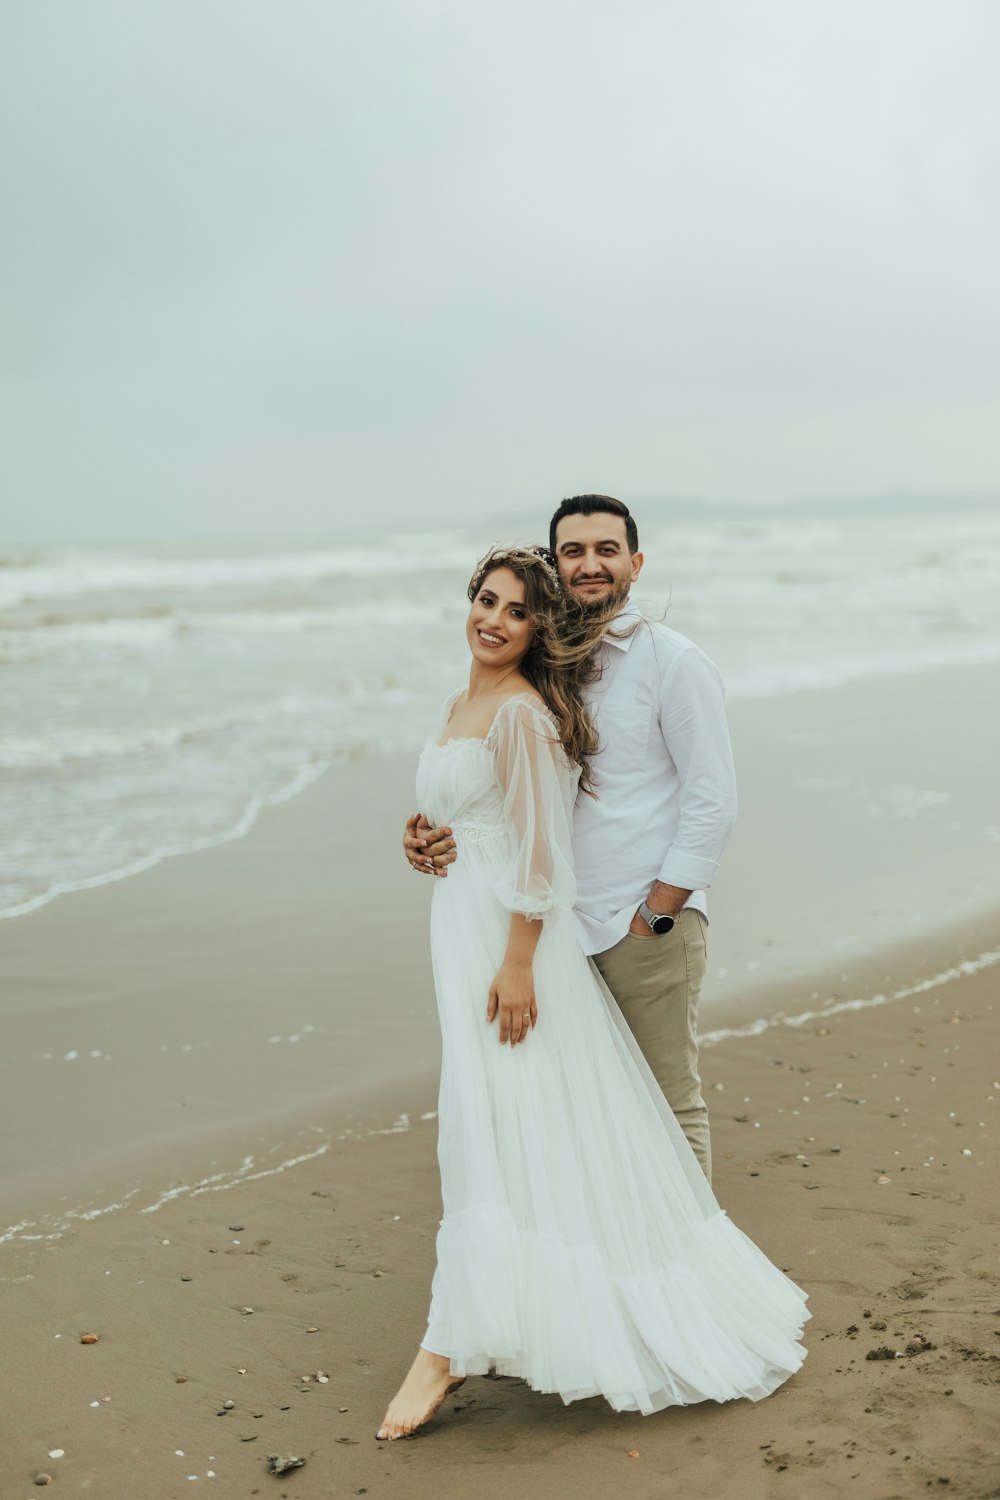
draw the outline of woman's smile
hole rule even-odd
[[[471,602],[467,625],[467,638],[474,658],[491,672],[508,671],[519,663],[529,649],[534,631],[525,602],[525,584],[508,568],[500,565],[485,576],[478,592]]]

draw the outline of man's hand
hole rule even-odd
[[[665,914],[676,918],[692,892],[656,880],[646,900],[648,905],[656,914]],[[636,935],[650,937],[654,936],[646,920],[637,909],[630,923],[629,932]]]
[[[443,877],[447,876],[447,866],[456,859],[455,846],[450,827],[433,828],[423,813],[418,813],[408,818],[404,827],[403,844],[404,853],[411,867],[418,872]]]

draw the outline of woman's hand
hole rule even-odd
[[[491,983],[486,1019],[490,1024],[499,1015],[499,1040],[502,1045],[510,1042],[512,1047],[527,1038],[528,1033],[537,1023],[537,1011],[531,962],[520,962],[507,959]]]

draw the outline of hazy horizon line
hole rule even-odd
[[[676,495],[628,497],[627,502],[639,521],[649,518],[649,510],[660,512],[654,519],[679,519],[686,510],[696,519],[719,521],[762,519],[850,514],[858,519],[910,514],[981,513],[1000,508],[1000,485],[950,490],[922,490],[905,488],[839,497],[789,497],[767,500],[736,500]],[[369,510],[357,518],[326,527],[295,525],[283,530],[248,528],[215,531],[100,534],[86,538],[78,534],[43,537],[0,537],[0,554],[22,550],[167,545],[265,544],[270,541],[316,541],[370,535],[378,529]],[[512,527],[538,523],[539,507],[526,507],[516,511],[494,512],[478,518],[468,516],[428,519],[407,518],[407,524],[392,522],[385,528],[396,534],[459,531],[497,525]],[[553,497],[552,508],[560,502]]]

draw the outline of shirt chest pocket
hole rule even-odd
[[[653,707],[611,701],[602,703],[594,718],[599,740],[599,752],[596,763],[599,768],[604,765],[608,771],[622,771],[642,762],[646,754],[654,721]]]

